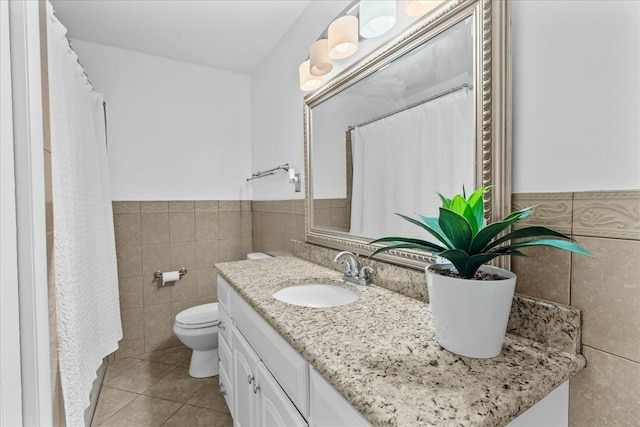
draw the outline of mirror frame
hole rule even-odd
[[[476,182],[491,187],[485,194],[485,217],[488,223],[500,220],[511,212],[511,103],[509,1],[483,0],[451,0],[439,10],[420,19],[404,31],[347,69],[315,92],[311,93],[304,98],[304,115],[305,199],[305,239],[307,243],[342,250],[347,250],[367,256],[382,245],[370,245],[371,238],[350,235],[346,233],[313,227],[312,175],[310,153],[312,121],[311,109],[443,31],[470,16],[474,18],[474,83],[476,126]],[[414,268],[421,268],[436,261],[434,256],[411,250],[394,250],[377,255],[376,259]],[[495,264],[506,269],[510,268],[508,257],[502,257]]]

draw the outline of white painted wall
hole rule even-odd
[[[349,4],[348,0],[325,2],[312,2],[251,77],[251,123],[252,166],[254,171],[266,170],[285,163],[302,172],[304,168],[303,157],[303,92],[299,90],[298,75],[298,67],[308,54],[308,49],[332,19]],[[251,182],[253,200],[270,200],[304,198],[304,191],[295,194],[293,185],[288,183],[288,176],[283,172]]]
[[[251,97],[252,131],[252,162],[254,170],[264,170],[286,162],[303,172],[304,163],[303,136],[303,102],[305,94],[299,89],[298,68],[308,55],[309,47],[333,20],[337,16],[349,5],[350,0],[336,0],[334,1],[313,1],[251,77],[252,92]],[[285,174],[278,174],[252,182],[253,200],[270,200],[304,198],[304,192],[295,193]],[[416,19],[399,14],[397,26],[386,35],[361,42],[357,53],[350,58],[334,62],[334,71],[328,76],[327,81],[369,53],[376,47],[400,32]],[[398,5],[403,5],[405,0],[398,0]]]
[[[72,45],[96,90],[104,94],[107,105],[107,125],[112,195],[113,200],[152,200],[251,199],[250,187],[245,180],[251,174],[250,113],[250,78],[244,75],[78,40],[72,40]]]
[[[520,0],[512,2],[513,48],[513,192],[607,190],[640,188],[640,1],[562,1]]]
[[[640,1],[567,1],[519,0],[512,2],[513,98],[513,192],[605,190],[640,188]],[[313,2],[252,77],[252,160],[254,169],[266,169],[287,161],[299,169],[303,166],[303,138],[302,109],[304,93],[299,90],[297,70],[312,42],[345,6],[347,2]],[[283,174],[255,181],[252,194],[255,200],[302,198],[303,193],[295,193]],[[362,57],[362,53],[353,59],[343,60],[338,67],[342,69]],[[382,42],[382,38],[371,40],[365,51],[369,50]]]

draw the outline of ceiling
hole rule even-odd
[[[310,0],[103,0],[51,0],[57,17],[68,29],[68,37],[211,67],[250,75],[259,65],[309,4]]]

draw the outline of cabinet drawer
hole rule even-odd
[[[229,315],[228,311],[223,308],[223,307],[219,305],[218,313],[219,317],[219,326],[218,324],[219,331],[219,335],[225,339],[230,346],[232,345],[231,339],[232,339],[231,329],[233,325],[231,318]]]
[[[233,414],[234,408],[234,403],[233,398],[234,394],[233,385],[230,379],[229,373],[220,365],[219,378],[218,377],[220,392],[222,393],[225,400],[228,408],[231,414]]]
[[[230,297],[232,290],[231,286],[219,274],[217,277],[217,294],[219,306],[220,306],[227,310],[227,313],[230,313]]]
[[[308,364],[304,358],[279,335],[246,301],[234,292],[231,299],[231,310],[235,324],[250,343],[283,389],[305,418],[309,414],[308,381]]]
[[[219,352],[220,366],[220,370],[224,369],[228,375],[232,373],[232,355],[231,348],[227,342],[227,341],[222,334],[219,338]]]

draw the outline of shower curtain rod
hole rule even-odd
[[[415,107],[420,105],[450,94],[458,91],[464,89],[471,89],[474,87],[467,83],[458,86],[441,93],[398,109],[393,111],[355,125],[351,125],[347,127],[347,131],[355,130],[355,128],[363,126],[385,118]]]

